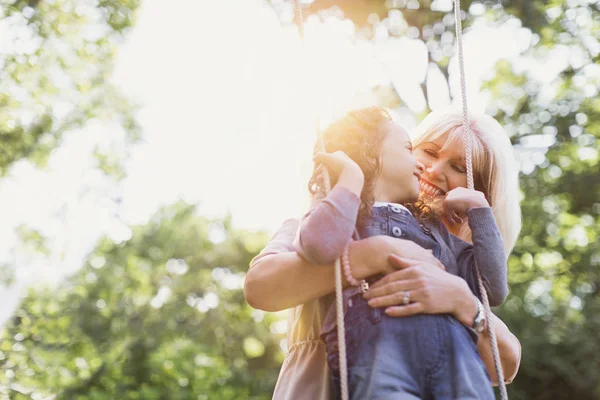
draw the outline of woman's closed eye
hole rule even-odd
[[[430,149],[423,149],[424,152],[428,155],[432,157],[438,158],[437,157],[437,153],[434,151]]]
[[[460,173],[466,173],[466,167],[462,166],[463,165],[458,165],[454,164],[453,166],[452,164],[452,168],[456,171]]]

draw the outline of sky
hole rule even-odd
[[[200,215],[221,216],[230,211],[236,228],[274,231],[285,218],[301,216],[308,204],[307,183],[312,168],[311,157],[317,120],[323,126],[350,108],[371,105],[377,101],[369,92],[373,86],[393,82],[412,112],[421,112],[425,106],[420,86],[428,68],[424,45],[408,38],[392,39],[380,32],[376,45],[353,42],[353,23],[332,18],[322,23],[313,18],[306,21],[307,39],[304,47],[294,27],[283,27],[273,10],[260,0],[222,0],[218,1],[168,0],[144,0],[134,28],[120,49],[112,81],[140,107],[137,114],[144,140],[130,149],[123,149],[124,130],[113,124],[92,124],[83,131],[70,132],[43,171],[35,168],[27,161],[18,162],[0,183],[0,261],[15,260],[17,284],[0,290],[0,323],[9,316],[27,285],[38,282],[55,283],[77,270],[100,236],[107,235],[117,242],[127,240],[131,234],[128,225],[145,223],[158,208],[181,199],[199,205]],[[484,107],[488,98],[478,88],[499,58],[516,57],[529,42],[528,32],[510,23],[496,29],[478,25],[464,36],[470,108]],[[96,145],[129,155],[126,164],[127,177],[117,185],[95,170],[91,154]],[[23,224],[37,229],[48,237],[49,256],[34,255],[18,244],[14,229]],[[430,72],[433,104],[443,106],[449,101],[447,86],[440,73]],[[416,122],[411,115],[397,115],[398,122],[411,129]],[[458,82],[450,82],[455,91]]]

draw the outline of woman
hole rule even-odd
[[[329,307],[334,286],[334,273],[331,267],[308,264],[293,251],[292,243],[298,227],[298,220],[287,220],[264,250],[252,261],[245,288],[247,299],[252,306],[270,311],[294,307],[290,314],[290,328],[288,332],[289,353],[283,366],[273,398],[331,398],[324,346],[319,337],[325,310]],[[354,242],[349,250],[353,276],[358,279],[381,273],[387,275],[370,289],[371,307],[388,307],[388,315],[399,317],[418,314],[451,314],[457,320],[467,326],[472,326],[477,312],[476,300],[465,281],[440,269],[437,260],[427,251],[412,243],[393,238],[378,236]],[[473,140],[473,165],[476,178],[476,189],[484,193],[492,207],[508,254],[515,243],[520,227],[520,213],[517,194],[518,189],[517,174],[511,162],[511,149],[509,141],[498,122],[484,115],[471,116],[471,130],[480,140]],[[413,141],[416,157],[425,167],[421,183],[422,190],[429,196],[442,199],[445,194],[454,188],[466,186],[461,114],[456,112],[433,112],[419,126]],[[516,373],[520,357],[520,347],[516,339],[496,317],[494,322],[506,377],[510,381]],[[421,288],[428,296],[407,306],[399,306],[402,302],[402,269],[411,265],[418,275]],[[493,381],[495,376],[487,332],[478,343],[479,350]],[[450,230],[468,241],[469,233],[465,223],[453,224],[444,220]]]

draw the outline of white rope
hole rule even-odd
[[[471,141],[467,102],[463,52],[462,43],[462,27],[460,11],[460,0],[454,0],[454,12],[460,74],[463,118],[463,133],[465,146],[467,173],[467,185],[469,189],[474,189],[474,183],[472,167],[472,158]],[[342,400],[348,400],[347,366],[343,302],[341,270],[340,260],[338,259],[335,264],[336,308],[339,351],[339,363]],[[478,282],[484,305],[487,323],[495,366],[502,400],[508,400],[499,354],[496,335],[493,326],[488,296],[482,280],[478,266],[475,265]],[[301,6],[298,0],[294,0],[295,15],[297,19],[300,36],[304,45],[304,29]],[[330,192],[330,180],[327,168],[322,167],[322,177],[326,195]],[[320,148],[323,153],[326,149],[317,121],[317,130]]]
[[[460,77],[463,118],[463,132],[465,147],[467,174],[467,184],[469,189],[474,190],[474,183],[472,165],[471,135],[468,114],[464,65],[464,60],[462,42],[462,29],[460,4],[460,0],[454,0],[454,12]],[[491,317],[491,311],[488,296],[482,280],[479,268],[476,262],[475,269],[478,281],[479,289],[481,293],[485,310],[485,315],[487,323],[487,328],[489,332],[494,362],[502,400],[508,400],[508,397],[501,364],[496,336]]]
[[[349,400],[347,373],[347,363],[346,350],[345,329],[344,318],[343,293],[341,271],[341,263],[339,258],[335,263],[334,269],[335,274],[336,310],[338,339],[339,361],[339,372],[340,376],[342,400]],[[301,6],[299,0],[294,0],[294,7],[295,15],[302,43],[304,46],[304,26]],[[326,167],[322,164],[322,169],[321,176],[325,190],[325,195],[329,194],[331,187],[329,174]],[[318,119],[317,117],[316,127],[320,149],[325,153],[326,150],[320,128]]]
[[[340,259],[337,259],[334,266],[335,272],[336,311],[338,342],[339,368],[342,400],[349,400],[347,373],[347,359],[345,333],[344,313],[343,300],[343,294]],[[330,193],[331,187],[328,170],[322,163],[322,168],[321,177],[322,177],[326,195]],[[318,122],[317,120],[317,131],[320,148],[322,152],[326,152],[325,146]]]
[[[346,350],[344,315],[342,289],[341,266],[340,260],[337,258],[335,265],[336,300],[336,310],[338,339],[339,361],[339,372],[340,376],[342,400],[348,400],[349,398],[348,384]]]

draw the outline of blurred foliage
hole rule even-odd
[[[402,12],[408,25],[420,28],[442,22],[445,17],[453,11],[453,0],[354,0],[350,2],[331,0],[313,0],[306,8],[306,15],[318,14],[336,7],[359,28],[369,27],[389,16],[389,10],[396,10]],[[520,19],[527,28],[537,33],[545,24],[544,12],[548,2],[525,0],[490,0],[486,1],[470,0],[461,0],[461,10],[469,10],[474,5],[483,5],[489,9],[497,9],[501,6],[507,13]],[[270,0],[276,5],[282,2]],[[467,27],[470,21],[464,17]],[[563,2],[555,1],[558,5]]]
[[[600,227],[600,101],[597,96],[600,82],[600,3],[595,1],[503,1],[504,8],[499,8],[497,2],[461,1],[466,32],[476,19],[483,18],[491,27],[512,23],[531,31],[530,45],[515,59],[499,61],[494,76],[482,87],[491,97],[488,113],[495,116],[507,130],[521,158],[521,173],[523,228],[518,244],[509,260],[511,295],[498,312],[521,341],[523,348],[523,358],[519,374],[509,389],[511,399],[598,399],[600,394],[600,245],[598,238]],[[387,30],[389,37],[410,37],[424,41],[429,51],[429,62],[436,65],[449,81],[448,60],[453,52],[454,24],[450,8],[440,13],[427,8],[452,2],[404,1],[377,1],[341,2],[315,0],[306,11],[322,18],[342,12],[347,14],[358,28],[357,35],[370,38],[377,29]],[[542,76],[546,65],[557,71],[555,76]],[[383,100],[393,107],[402,106],[401,101]]]
[[[268,241],[265,235],[234,230],[229,220],[210,220],[196,216],[194,208],[182,203],[160,210],[146,226],[133,227],[131,239],[118,244],[104,239],[79,271],[58,288],[32,290],[3,331],[0,346],[0,398],[38,399],[51,393],[66,399],[208,399],[269,398],[283,357],[279,343],[284,322],[277,316],[250,309],[244,301],[241,285],[250,258]],[[495,2],[462,1],[466,30],[479,18],[494,26],[514,22],[531,31],[531,43],[517,58],[498,62],[495,74],[483,87],[492,96],[488,111],[504,125],[521,157],[524,226],[518,245],[509,260],[511,295],[498,312],[523,344],[521,371],[508,391],[512,399],[600,399],[600,194],[600,102],[597,91],[600,86],[600,3],[591,0],[503,1],[504,10]],[[61,133],[91,119],[111,114],[133,129],[135,124],[122,97],[104,81],[116,43],[130,25],[137,2],[95,2],[102,24],[111,28],[98,39],[76,34],[89,19],[79,15],[72,1],[2,2],[4,20],[13,17],[45,43],[4,58],[0,93],[1,169],[24,156],[39,161],[59,142]],[[323,18],[333,15],[351,17],[358,28],[357,36],[371,39],[375,28],[385,28],[391,37],[409,36],[426,42],[430,59],[447,77],[454,29],[450,11],[431,11],[450,1],[397,0],[340,2],[315,0],[304,10]],[[35,231],[22,228],[19,235],[29,244],[43,248]],[[539,65],[551,67],[559,60],[564,62],[553,77],[541,77]],[[65,72],[63,87],[48,77],[52,65]],[[115,169],[115,162],[109,155],[97,153],[107,170]],[[292,4],[288,1],[270,1],[276,13]],[[78,105],[67,112],[55,108],[60,101]],[[25,106],[36,112],[27,119],[18,115]],[[386,92],[377,87],[384,103]]]
[[[43,395],[56,394],[58,399],[269,399],[283,358],[280,346],[282,324],[277,315],[251,309],[245,302],[242,289],[244,274],[250,260],[267,240],[266,236],[233,230],[229,220],[210,220],[196,216],[194,207],[182,202],[159,211],[146,226],[133,227],[131,240],[121,243],[103,240],[83,267],[57,289],[37,289],[31,291],[4,330],[0,344],[0,394],[12,399],[39,398]]]
[[[510,259],[511,296],[501,310],[501,315],[522,342],[523,358],[520,372],[511,389],[513,399],[558,399],[569,398],[600,399],[600,245],[598,238],[600,231],[600,102],[598,98],[600,83],[600,45],[598,41],[600,30],[600,3],[574,2],[552,2],[546,7],[547,23],[540,31],[539,42],[523,55],[522,60],[535,60],[542,65],[549,62],[549,54],[561,54],[564,65],[553,78],[543,78],[534,70],[503,62],[498,65],[496,78],[486,85],[493,94],[493,107],[498,119],[512,136],[517,149],[529,155],[523,167],[521,186],[525,196],[522,205],[524,223],[519,242]]]
[[[139,130],[131,112],[131,105],[116,89],[107,82],[113,67],[117,46],[131,27],[134,13],[139,4],[139,0],[98,1],[86,0],[19,1],[1,0],[0,5],[0,30],[4,36],[3,41],[6,45],[0,53],[0,175],[5,175],[15,161],[26,158],[41,166],[45,164],[52,150],[58,146],[64,133],[81,127],[93,120],[114,120],[127,131],[129,141],[138,140]],[[110,174],[115,171],[112,166],[104,172]]]

